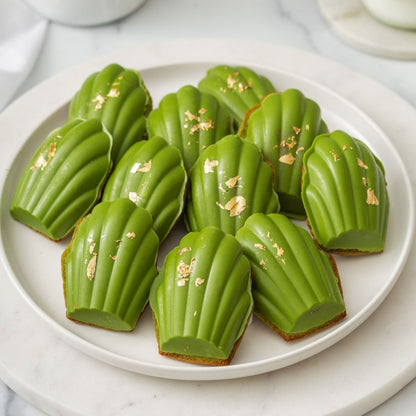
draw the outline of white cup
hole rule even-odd
[[[403,29],[416,29],[416,0],[361,0],[366,8],[375,18],[388,25]]]
[[[122,18],[131,13],[144,3],[146,0],[25,0],[28,5],[44,16],[53,21],[65,24],[79,26],[90,26],[108,23]]]

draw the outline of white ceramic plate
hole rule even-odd
[[[281,90],[291,87],[299,88],[308,96],[319,103],[330,129],[342,129],[367,143],[384,163],[392,203],[385,251],[381,254],[354,258],[336,257],[342,281],[348,315],[346,319],[329,329],[299,341],[286,343],[254,317],[232,363],[229,367],[205,367],[176,361],[159,355],[149,308],[132,333],[119,333],[75,323],[66,319],[60,267],[60,256],[69,240],[58,243],[52,242],[12,219],[9,213],[10,203],[20,174],[33,153],[49,131],[65,122],[69,99],[89,72],[69,71],[63,76],[46,82],[20,101],[21,120],[11,119],[11,115],[16,116],[16,111],[7,112],[1,120],[3,128],[0,143],[2,149],[9,149],[0,155],[1,166],[6,169],[1,174],[2,189],[0,227],[1,239],[0,254],[4,269],[25,299],[65,341],[91,356],[118,367],[144,374],[175,379],[202,380],[235,378],[268,372],[298,362],[327,348],[346,336],[368,318],[384,299],[395,283],[406,261],[414,229],[413,199],[411,187],[402,162],[393,145],[380,129],[363,113],[346,100],[326,88],[306,79],[268,67],[244,62],[265,75]],[[132,57],[121,64],[138,68],[153,98],[155,106],[164,94],[175,91],[185,84],[195,84],[204,76],[206,69],[220,62],[179,62],[154,66],[140,65],[140,60]],[[184,233],[183,226],[179,226],[162,248],[159,265],[167,251],[175,245]],[[43,107],[37,111],[40,102]],[[228,64],[238,64],[229,60]]]

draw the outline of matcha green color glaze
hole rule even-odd
[[[234,67],[225,65],[219,65],[209,69],[204,77],[198,84],[199,89],[213,95],[228,109],[238,125],[240,125],[247,111],[254,106],[258,105],[262,98],[267,94],[276,91],[272,83],[264,76],[255,72],[249,68],[241,66]]]
[[[161,270],[152,286],[149,299],[156,322],[159,340],[159,347],[161,352],[204,358],[226,360],[230,355],[236,342],[243,334],[253,307],[251,291],[250,266],[247,258],[243,255],[241,246],[233,236],[224,233],[216,227],[207,227],[200,232],[189,233],[181,240],[179,245],[166,256]]]
[[[228,112],[212,95],[199,91],[195,86],[185,85],[176,92],[168,94],[161,99],[159,106],[150,113],[147,119],[147,129],[149,136],[162,136],[169,144],[178,148],[182,155],[187,171],[189,171],[202,151],[207,147],[226,135],[233,133],[232,119]]]
[[[152,228],[152,219],[150,214],[143,208],[123,197],[111,202],[102,202],[94,207],[93,211],[80,222],[69,245],[62,255],[62,267],[67,313],[68,318],[104,328],[125,331],[133,330],[140,315],[147,303],[150,287],[157,273],[156,260],[159,243],[158,237]]]
[[[272,213],[278,212],[280,208],[278,197],[274,189],[274,177],[272,168],[263,159],[260,149],[255,145],[235,135],[229,135],[207,148],[200,156],[191,173],[190,186],[185,214],[185,220],[188,230],[198,231],[207,226],[216,226],[226,232],[234,235],[239,228],[243,226],[246,219],[255,212]]]
[[[179,149],[169,145],[162,137],[154,136],[148,140],[135,143],[124,155],[110,176],[103,193],[103,201],[110,201],[120,197],[128,198],[140,206],[144,207],[151,213],[154,222],[153,226],[161,242],[165,239],[183,211],[187,180],[187,176]]]
[[[244,227],[239,230],[236,237],[243,247],[243,251],[250,261],[253,273],[253,295],[255,307],[255,313],[275,328],[287,340],[296,338],[320,328],[333,320],[338,316],[345,314],[345,308],[337,277],[328,254],[318,249],[309,233],[304,229],[292,223],[289,218],[281,214],[271,214],[267,215],[259,213],[251,216],[247,221]]]
[[[75,119],[50,133],[28,163],[21,176],[11,206],[11,215],[19,221],[54,240],[60,240],[72,231],[80,219],[89,212],[99,197],[112,165],[111,156],[112,139],[99,120],[83,120]]]
[[[389,199],[387,191],[384,169],[381,162],[363,142],[339,130],[331,133],[318,136],[309,150],[305,153],[304,160],[305,171],[303,176],[302,197],[311,231],[320,246],[329,251],[335,251],[346,254],[350,252],[357,253],[381,252],[384,248],[388,222],[389,208]]]
[[[247,140],[256,144],[263,150],[265,158],[273,165],[276,173],[276,190],[279,196],[282,213],[295,218],[302,219],[306,216],[301,197],[301,181],[304,153],[311,145],[316,136],[328,132],[327,126],[321,118],[321,110],[317,103],[310,99],[305,97],[302,92],[296,89],[289,89],[281,93],[273,93],[268,95],[262,100],[261,104],[248,113],[240,132]]]
[[[145,128],[146,123],[145,118],[151,110],[151,99],[140,75],[136,70],[126,69],[117,64],[110,64],[100,71],[92,74],[86,79],[71,101],[69,113],[69,119],[78,118],[99,118],[112,135],[114,139],[112,154],[113,162],[117,163],[128,148],[136,142],[144,139],[146,132]]]

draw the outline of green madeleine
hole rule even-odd
[[[219,65],[209,69],[203,79],[199,81],[198,88],[202,91],[207,92],[213,95],[228,109],[238,125],[242,123],[245,113],[254,106],[258,105],[262,98],[267,94],[276,91],[272,83],[264,76],[255,72],[251,69],[243,66],[235,66]]]
[[[91,74],[84,82],[71,101],[69,113],[69,120],[76,118],[82,118],[86,119],[99,118],[112,135],[114,140],[112,155],[113,162],[117,163],[125,152],[132,144],[145,138],[145,119],[152,107],[151,99],[139,73],[132,69],[126,69],[116,63],[106,66],[103,70]]]
[[[260,149],[255,145],[235,135],[229,135],[207,148],[200,156],[191,173],[190,180],[190,187],[185,214],[185,220],[188,230],[198,231],[207,226],[216,226],[227,233],[235,234],[238,229],[243,226],[246,219],[253,213],[258,212],[269,213],[278,212],[280,207],[278,197],[274,189],[272,168],[264,161]]]
[[[306,216],[301,197],[301,182],[303,163],[303,156],[305,152],[311,145],[316,136],[328,132],[327,126],[321,118],[321,111],[317,103],[310,99],[305,97],[302,92],[296,89],[289,89],[281,93],[273,93],[266,96],[258,106],[253,108],[247,115],[239,133],[249,141],[258,145],[262,150],[266,159],[272,164],[276,173],[276,190],[278,194],[282,213],[295,218],[302,219]]]
[[[152,228],[152,219],[150,214],[143,208],[137,206],[128,199],[121,198],[111,202],[103,202],[97,205],[90,214],[79,223],[69,245],[62,255],[62,268],[67,315],[70,319],[113,330],[128,331],[133,330],[141,313],[147,304],[150,287],[157,273],[156,260],[159,243],[158,237]]]
[[[367,254],[373,252],[381,252],[384,248],[388,222],[389,206],[389,200],[383,166],[368,146],[358,139],[352,137],[346,133],[338,130],[331,133],[318,136],[311,147],[304,156],[304,166],[305,170],[303,178],[302,197],[307,215],[308,223],[317,242],[325,250],[337,252],[341,254]]]
[[[286,216],[279,214],[272,214],[266,215],[259,213],[251,216],[246,222],[245,226],[238,231],[236,237],[243,247],[243,251],[250,261],[253,273],[253,286],[252,290],[256,314],[287,341],[301,337],[327,326],[345,316],[345,308],[335,265],[329,254],[318,249],[309,233],[304,229],[292,223]]]
[[[94,119],[85,121],[76,119],[67,123],[62,127],[52,131],[37,150],[25,168],[20,178],[10,209],[11,214],[14,218],[55,241],[63,238],[73,230],[79,220],[88,213],[99,197],[112,165],[111,158],[112,139],[99,120]]]
[[[232,120],[228,112],[211,94],[203,93],[193,86],[185,85],[176,92],[165,95],[161,100],[158,107],[149,114],[146,125],[149,136],[162,136],[169,144],[178,148],[182,154],[187,172],[191,169],[201,152],[207,147],[228,134],[233,133]]]
[[[243,334],[252,311],[253,303],[251,292],[250,267],[249,262],[242,252],[241,246],[233,236],[224,233],[216,227],[206,227],[200,232],[189,233],[183,237],[178,246],[169,252],[164,261],[161,271],[153,283],[149,298],[154,317],[159,344],[159,350],[161,354],[184,360],[208,364],[223,365],[228,364]]]
[[[184,206],[185,193],[187,181],[187,176],[179,149],[168,145],[166,141],[160,137],[154,136],[148,140],[135,143],[124,155],[110,176],[103,193],[103,201],[110,201],[120,197],[128,198],[138,205],[145,208],[151,213],[154,222],[153,226],[161,243],[171,230],[181,214]]]

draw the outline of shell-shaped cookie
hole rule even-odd
[[[79,223],[69,245],[62,255],[62,268],[67,315],[70,319],[113,330],[130,331],[134,328],[139,317],[147,303],[150,287],[157,273],[156,260],[159,243],[158,238],[152,227],[152,217],[144,208],[138,207],[128,199],[121,198],[111,202],[103,202],[97,205],[90,214]]]
[[[328,132],[327,126],[321,118],[321,111],[319,105],[314,101],[304,96],[302,92],[296,89],[288,89],[281,93],[273,93],[266,96],[259,105],[248,112],[239,133],[248,140],[258,145],[264,151],[264,156],[274,167],[276,174],[276,188],[281,206],[281,212],[292,217],[302,219],[306,216],[301,197],[301,182],[304,153],[311,145],[316,136]]]
[[[280,207],[278,197],[274,189],[274,177],[272,168],[263,159],[261,151],[257,146],[242,139],[236,135],[229,135],[205,150],[200,156],[191,173],[185,220],[189,230],[198,231],[207,226],[215,226],[227,233],[234,234],[251,214],[258,212],[269,213],[278,212]]]
[[[11,213],[14,218],[54,240],[60,240],[72,231],[78,221],[88,213],[99,197],[112,165],[111,158],[112,139],[99,120],[94,119],[85,121],[76,119],[51,132],[41,145],[25,168],[20,178],[11,206]]]
[[[250,266],[247,258],[243,255],[241,247],[235,238],[214,227],[208,227],[199,232],[189,233],[181,240],[179,245],[166,256],[160,273],[152,286],[150,296],[150,305],[154,314],[155,327],[158,337],[160,353],[179,359],[207,364],[224,365],[229,363],[243,334],[252,311],[253,302],[251,293]]]
[[[219,65],[209,69],[204,78],[198,83],[198,88],[213,95],[228,109],[238,125],[240,125],[246,112],[254,106],[258,105],[262,98],[267,94],[276,91],[271,81],[264,76],[247,67],[241,66],[235,66]]]
[[[166,237],[183,211],[187,180],[187,176],[179,150],[172,146],[168,145],[166,141],[160,137],[154,136],[148,140],[135,143],[124,155],[110,176],[103,193],[103,201],[110,201],[120,197],[128,198],[139,206],[146,208],[151,213],[154,222],[153,226],[161,242]]]
[[[112,155],[113,162],[117,163],[126,150],[134,143],[141,140],[145,137],[145,118],[151,109],[151,99],[139,73],[132,69],[127,69],[115,63],[107,66],[103,69],[90,75],[84,82],[71,101],[69,113],[69,119],[78,118],[99,118],[112,135],[114,140]]]
[[[326,250],[338,252],[342,254],[366,254],[372,252],[381,252],[384,248],[388,222],[389,208],[389,201],[383,165],[366,144],[342,131],[338,130],[329,134],[318,136],[309,150],[304,154],[304,171],[302,190],[302,197],[307,215],[307,219],[317,243]]]
[[[161,136],[171,145],[177,147],[181,152],[187,171],[189,171],[202,151],[207,147],[226,135],[233,133],[232,120],[228,112],[212,95],[199,91],[195,86],[185,85],[176,92],[165,95],[160,102],[158,108],[152,110],[147,119],[147,129],[149,136]]]
[[[304,229],[294,224],[285,216],[281,214],[254,214],[247,221],[244,227],[239,230],[236,237],[243,247],[243,251],[250,261],[253,273],[253,285],[252,289],[256,314],[286,340],[290,340],[302,337],[332,324],[345,316],[345,310],[340,283],[335,263],[330,255],[318,249],[309,233]]]

